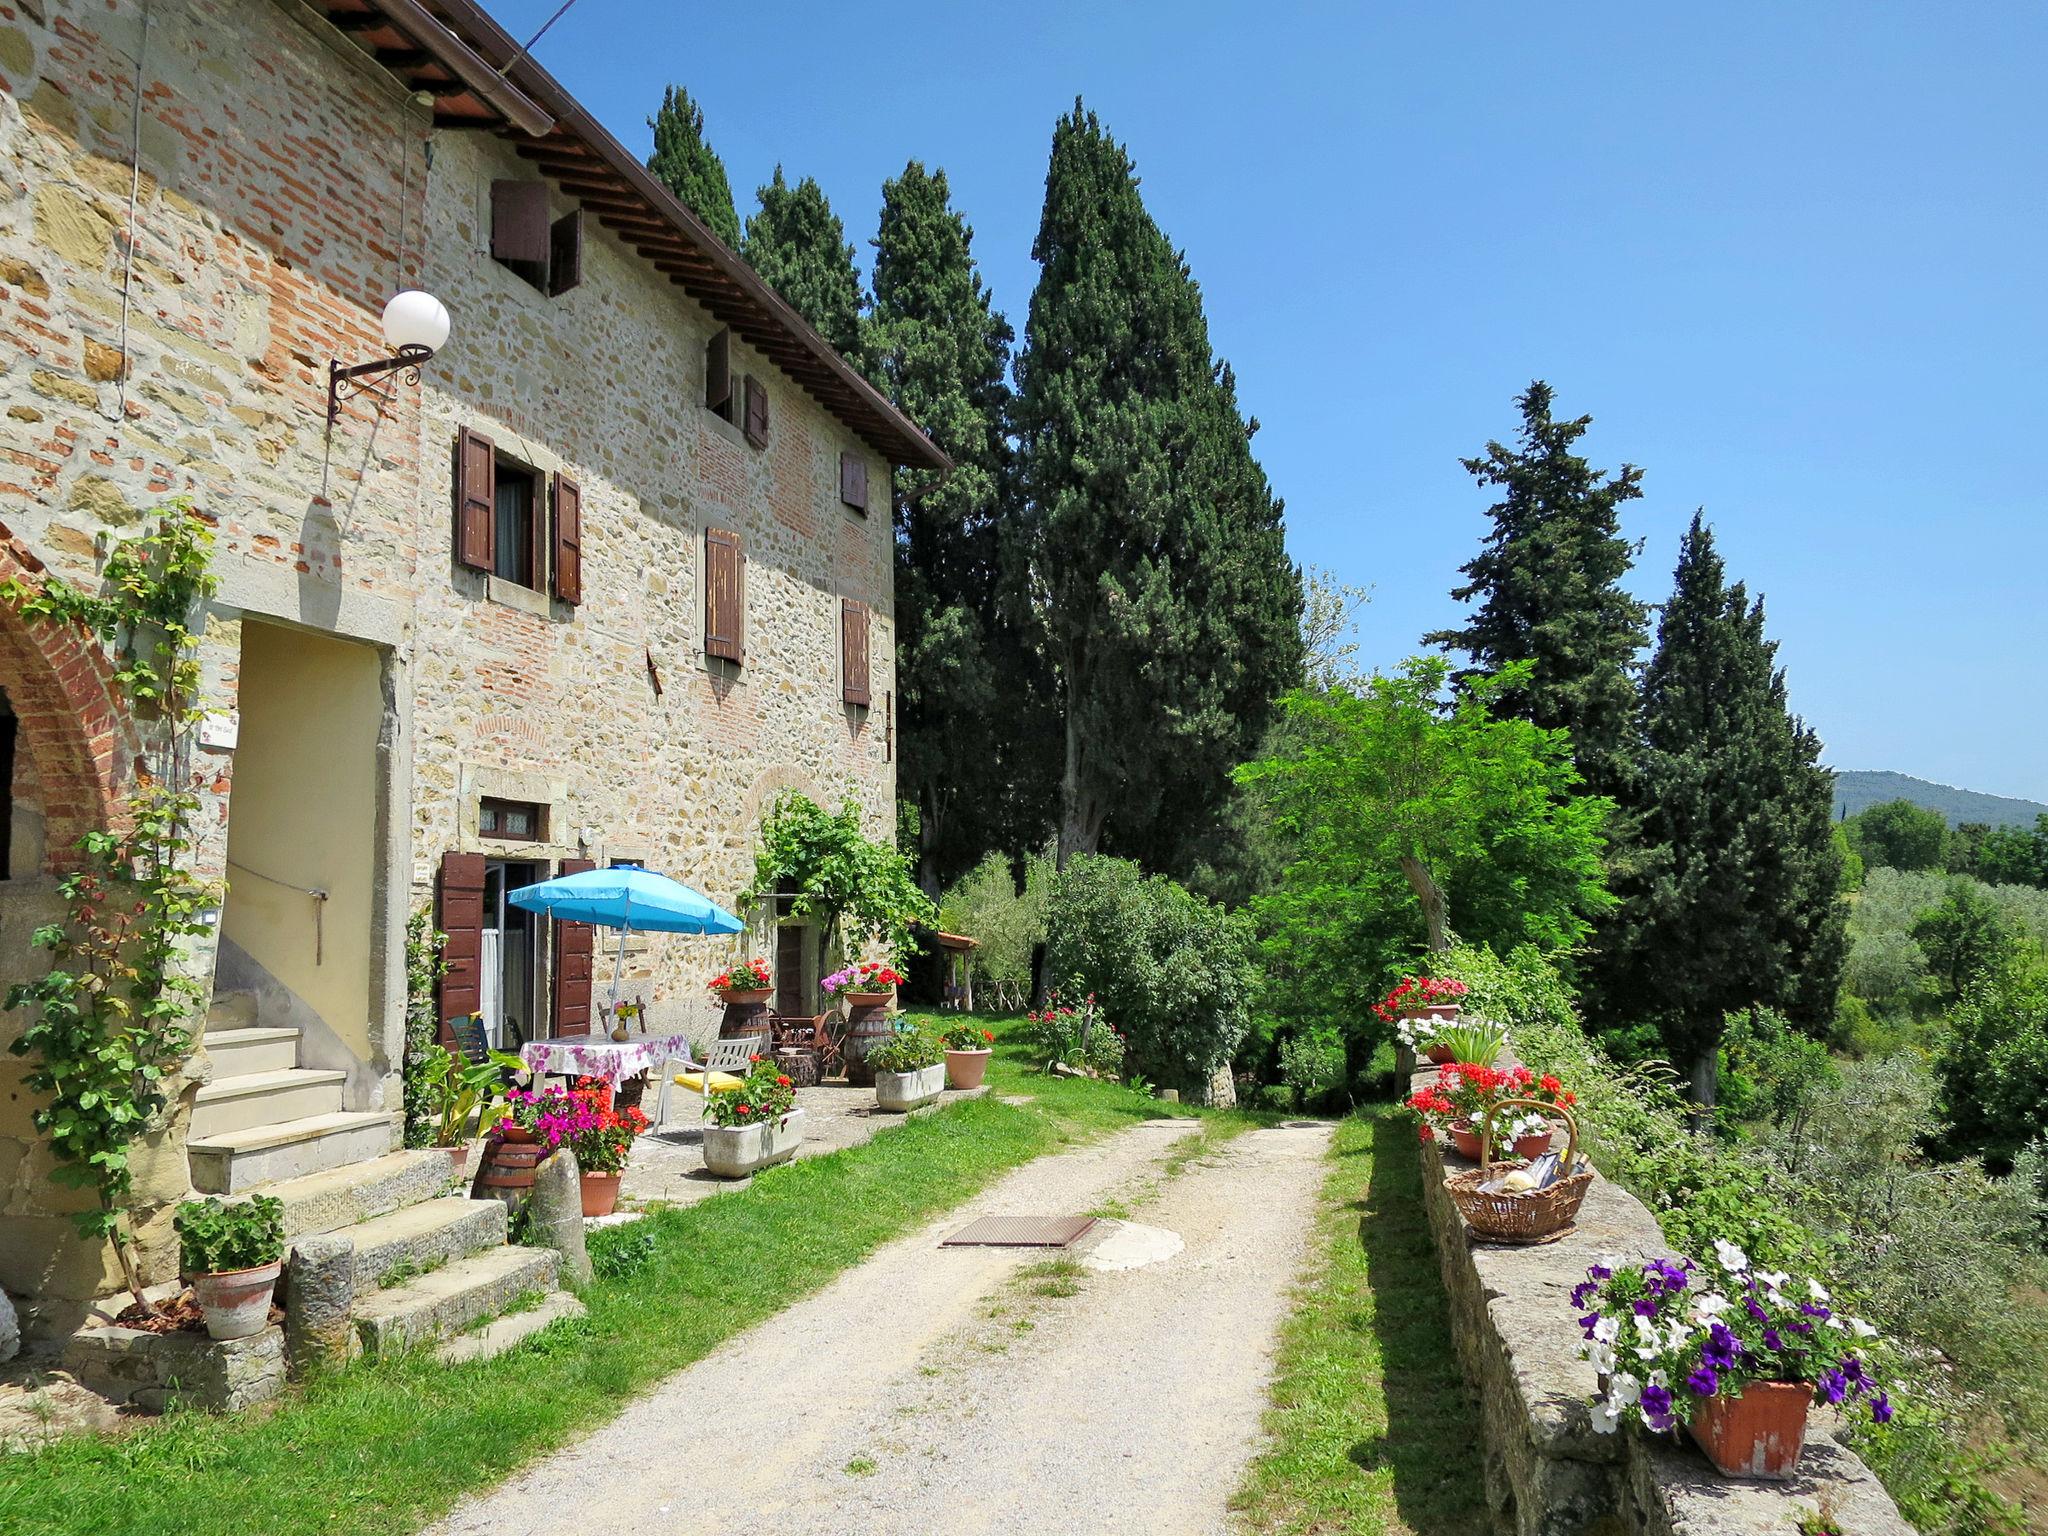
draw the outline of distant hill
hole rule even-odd
[[[1948,786],[1890,771],[1836,770],[1835,816],[1853,815],[1871,805],[1903,799],[1945,815],[1951,827],[1966,822],[2033,827],[2036,817],[2048,812],[2048,805],[2026,800],[2002,797]]]

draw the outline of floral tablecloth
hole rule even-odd
[[[633,1037],[623,1042],[597,1037],[575,1037],[529,1042],[520,1048],[520,1059],[529,1070],[538,1073],[599,1078],[616,1088],[623,1081],[649,1069],[658,1069],[671,1058],[690,1059],[691,1047],[688,1035],[677,1034],[660,1037]]]

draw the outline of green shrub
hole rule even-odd
[[[1280,1048],[1281,1077],[1290,1092],[1293,1108],[1304,1111],[1321,1106],[1342,1083],[1345,1064],[1344,1041],[1336,1030],[1324,1027],[1305,1029],[1287,1038]]]
[[[2048,1140],[2048,977],[2033,969],[2014,966],[1979,980],[1951,1013],[1936,1065],[1941,1111],[1943,1147],[1954,1155],[1979,1155],[2000,1172],[2010,1170],[2026,1145]]]
[[[180,1203],[172,1222],[180,1239],[182,1272],[187,1275],[222,1273],[270,1264],[284,1256],[282,1202],[274,1197],[258,1195],[230,1203],[214,1197]]]
[[[865,1059],[868,1065],[878,1072],[908,1073],[939,1065],[944,1059],[944,1047],[938,1035],[926,1026],[920,1024],[900,1029],[887,1040],[868,1051]]]
[[[1024,890],[1019,892],[1009,859],[992,852],[945,891],[939,905],[939,924],[944,931],[975,937],[979,947],[972,952],[971,963],[977,982],[1017,990],[1029,985],[1032,950],[1045,939],[1046,909],[1054,874],[1052,860],[1047,853],[1034,853],[1026,859]]]
[[[1121,1029],[1131,1062],[1146,1076],[1183,1091],[1203,1092],[1216,1071],[1226,1066],[1249,1025],[1253,983],[1250,921],[1214,906],[1165,877],[1146,877],[1134,862],[1101,856],[1076,856],[1055,882],[1048,911],[1047,961],[1050,974],[1076,977]]]
[[[1826,1046],[1795,1028],[1783,1015],[1766,1007],[1729,1014],[1719,1051],[1717,1118],[1723,1127],[1734,1128],[1757,1120],[1794,1128],[1801,1124],[1816,1092],[1839,1082],[1839,1075]]]

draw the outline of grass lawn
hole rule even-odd
[[[1422,1207],[1420,1164],[1413,1122],[1388,1106],[1364,1112],[1339,1124],[1320,1201],[1311,1265],[1282,1334],[1267,1449],[1254,1463],[1234,1503],[1251,1530],[1278,1533],[1368,1533],[1372,1536],[1467,1536],[1486,1527],[1477,1427],[1453,1351],[1446,1304]]]
[[[583,1294],[590,1315],[557,1325],[498,1359],[451,1369],[422,1354],[354,1366],[314,1381],[276,1405],[231,1418],[176,1413],[117,1440],[70,1440],[33,1453],[0,1458],[0,1531],[103,1536],[286,1536],[297,1531],[386,1535],[412,1530],[443,1512],[463,1493],[493,1484],[550,1448],[618,1413],[628,1398],[709,1352],[718,1342],[809,1294],[885,1242],[940,1214],[1028,1159],[1173,1109],[1112,1085],[1030,1074],[1001,1021],[987,1021],[999,1034],[990,1097],[913,1119],[859,1147],[767,1171],[748,1188],[603,1234],[592,1254],[614,1254],[618,1263]],[[1003,1093],[1030,1093],[1031,1105],[1001,1103]]]

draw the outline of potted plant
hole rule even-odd
[[[501,1119],[507,1103],[507,1070],[524,1070],[517,1056],[492,1051],[482,1063],[470,1063],[450,1049],[430,1050],[419,1063],[418,1074],[422,1104],[431,1117],[432,1144],[448,1152],[452,1173],[459,1178],[466,1171],[472,1141]]]
[[[778,1071],[773,1061],[755,1055],[739,1088],[714,1095],[706,1108],[713,1123],[704,1129],[703,1152],[706,1170],[719,1177],[744,1178],[760,1168],[791,1160],[803,1138],[805,1111],[796,1105],[793,1080]]]
[[[1610,1433],[1625,1419],[1668,1433],[1681,1422],[1723,1475],[1783,1480],[1794,1477],[1803,1447],[1808,1408],[1817,1400],[1836,1406],[1860,1399],[1878,1425],[1889,1422],[1894,1409],[1867,1356],[1876,1330],[1861,1319],[1840,1314],[1820,1281],[1753,1267],[1738,1245],[1717,1239],[1713,1265],[1663,1260],[1628,1264],[1597,1262],[1570,1295],[1585,1338],[1580,1350],[1603,1378],[1592,1412],[1593,1428]]]
[[[727,1005],[749,1005],[765,1002],[773,993],[772,977],[764,959],[757,957],[749,961],[736,962],[710,980],[708,986]]]
[[[1406,1019],[1419,1019],[1442,1025],[1456,1021],[1469,988],[1464,982],[1451,978],[1405,976],[1378,1002],[1373,1005],[1373,1011],[1383,1022],[1392,1023]]]
[[[1442,1048],[1443,1055],[1432,1052],[1432,1058],[1442,1064],[1449,1062],[1462,1062],[1492,1067],[1506,1046],[1506,1031],[1502,1027],[1475,1020],[1461,1020],[1456,1022],[1437,1025],[1432,1044]]]
[[[977,1025],[966,1023],[957,1023],[947,1028],[941,1036],[949,1085],[955,1089],[966,1090],[981,1087],[992,1052],[993,1032]]]
[[[1495,1106],[1507,1098],[1539,1099],[1547,1103],[1571,1105],[1577,1101],[1554,1076],[1539,1077],[1524,1066],[1502,1069],[1459,1060],[1441,1067],[1436,1081],[1411,1096],[1406,1105],[1423,1119],[1423,1138],[1427,1142],[1434,1127],[1444,1130],[1460,1154],[1475,1163],[1481,1157],[1479,1128],[1496,1112]],[[1499,1129],[1514,1142],[1515,1157],[1536,1157],[1549,1147],[1552,1129],[1540,1114],[1532,1114]]]
[[[649,1121],[637,1106],[616,1106],[611,1086],[599,1079],[581,1078],[568,1097],[575,1103],[561,1141],[570,1148],[577,1161],[583,1214],[587,1217],[611,1215],[616,1206],[622,1179],[635,1139],[649,1128]]]
[[[945,1049],[939,1038],[921,1025],[902,1029],[869,1051],[867,1059],[874,1070],[877,1106],[884,1111],[906,1112],[938,1099],[946,1087]]]
[[[1452,1048],[1436,1039],[1441,1026],[1441,1022],[1422,1015],[1405,1016],[1396,1024],[1395,1031],[1399,1043],[1434,1063],[1441,1065],[1455,1059]]]
[[[824,979],[820,985],[828,995],[842,996],[851,1007],[876,1007],[885,1005],[892,1000],[893,990],[906,980],[903,975],[884,962],[869,961],[850,965]]]
[[[224,1341],[248,1337],[265,1329],[274,1288],[280,1275],[285,1243],[280,1199],[257,1195],[230,1203],[214,1197],[179,1204],[172,1224],[180,1238],[182,1269],[193,1290],[211,1338]]]

